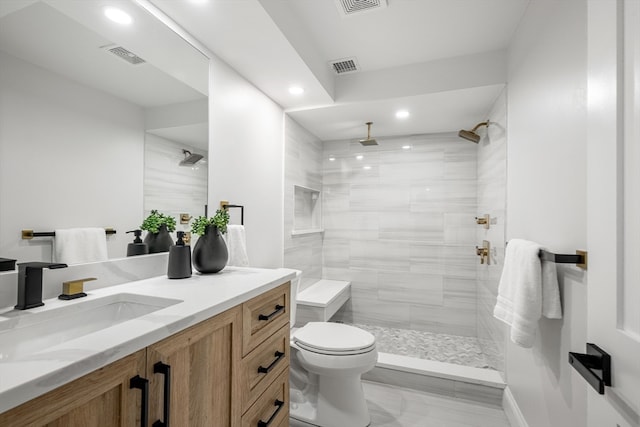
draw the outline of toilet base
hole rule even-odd
[[[348,382],[342,378],[316,377],[318,384],[308,384],[303,390],[299,390],[294,387],[290,387],[290,417],[314,426],[327,427],[347,426],[352,427],[367,427],[370,423],[370,417],[359,375],[357,382],[352,378]]]

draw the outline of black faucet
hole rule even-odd
[[[55,269],[67,267],[67,264],[57,263],[36,262],[18,263],[18,300],[15,309],[23,310],[45,305],[42,301],[42,284],[43,268]]]

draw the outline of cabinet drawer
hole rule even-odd
[[[258,427],[262,426],[269,427],[279,427],[282,422],[289,419],[289,381],[288,370],[284,370],[278,377],[242,417],[242,427]]]
[[[246,357],[242,359],[241,376],[242,402],[243,412],[250,407],[253,403],[265,390],[283,370],[289,366],[290,351],[289,340],[289,326],[287,324],[252,351]]]
[[[289,322],[290,312],[290,282],[286,283],[251,300],[243,304],[243,357],[251,351],[267,338],[276,332]]]

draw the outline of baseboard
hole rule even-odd
[[[509,387],[507,386],[503,392],[503,397],[502,406],[505,413],[512,427],[529,427]]]

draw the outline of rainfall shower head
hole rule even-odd
[[[192,154],[190,151],[182,149],[183,153],[185,157],[181,162],[180,160],[179,166],[190,166],[194,165],[201,160],[204,156],[199,154]]]
[[[464,129],[459,131],[458,136],[462,138],[475,143],[479,143],[479,142],[481,138],[476,132],[477,129],[482,126],[487,126],[489,125],[489,121],[485,121],[478,124],[471,130],[464,130]]]
[[[376,140],[371,138],[370,136],[370,132],[371,126],[374,122],[367,122],[366,124],[368,127],[367,139],[361,139],[359,142],[364,146],[369,146],[378,145],[377,141]]]

